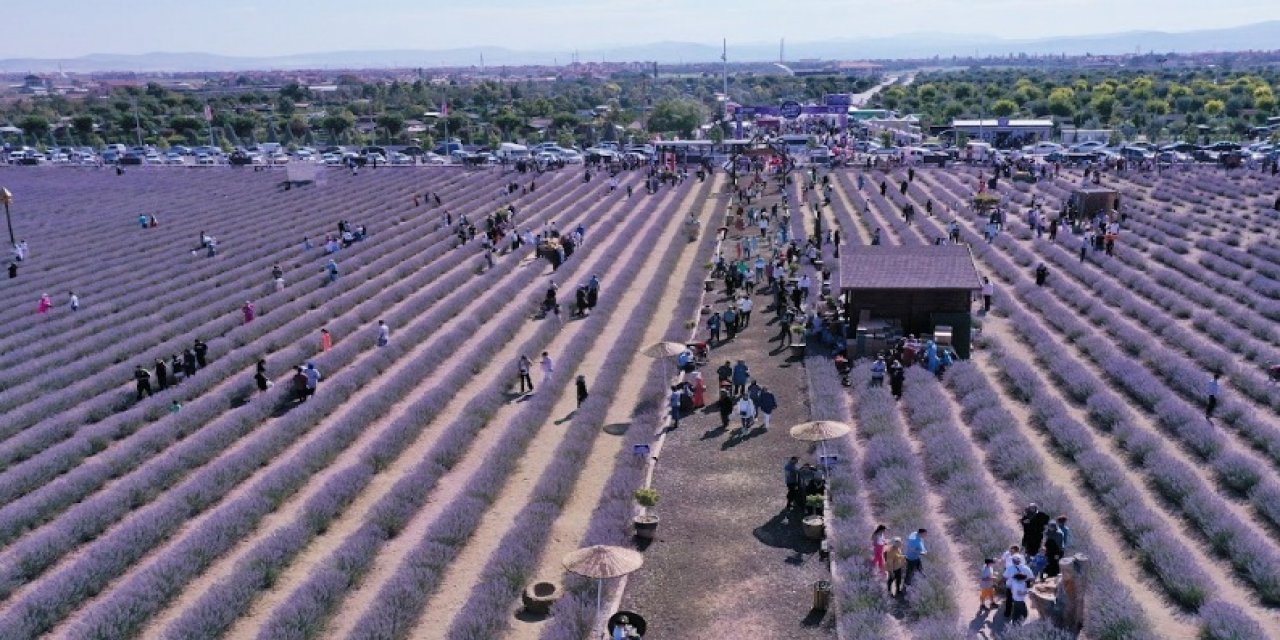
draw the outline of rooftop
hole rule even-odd
[[[953,289],[974,290],[981,289],[982,283],[968,247],[957,245],[881,246],[852,247],[842,251],[840,262],[840,285],[842,289],[907,289],[924,290]]]
[[[994,128],[1015,127],[1052,127],[1054,122],[1050,119],[984,119],[980,120],[974,119],[957,119],[952,121],[952,127],[990,127]]]

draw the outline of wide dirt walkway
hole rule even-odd
[[[809,454],[810,447],[789,437],[789,426],[810,419],[803,364],[769,340],[778,334],[770,311],[771,295],[759,294],[749,329],[712,350],[710,364],[702,369],[708,386],[707,402],[715,402],[716,369],[727,360],[745,359],[755,380],[774,391],[779,403],[769,430],[763,430],[760,419],[746,436],[732,434],[741,425],[735,413],[728,431],[720,429],[720,417],[713,405],[682,419],[679,429],[669,432],[654,474],[653,486],[661,493],[655,512],[662,518],[656,539],[645,553],[645,566],[631,577],[621,608],[641,613],[649,623],[648,638],[719,638],[725,630],[751,629],[751,638],[834,638],[834,617],[810,613],[813,581],[830,579],[826,566],[818,561],[818,543],[803,538],[798,511],[784,524],[785,487],[781,468],[791,454],[815,462]],[[714,305],[722,311],[728,301],[721,290]]]

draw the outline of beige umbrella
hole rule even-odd
[[[681,343],[668,341],[653,343],[641,350],[641,354],[653,358],[662,360],[663,366],[663,372],[664,388],[669,380],[669,376],[667,372],[667,358],[678,355],[687,349],[687,345]]]
[[[562,563],[566,570],[590,578],[597,579],[597,607],[596,618],[599,618],[601,606],[603,580],[622,576],[638,570],[643,565],[643,557],[638,551],[616,546],[596,545],[571,552],[563,558]]]
[[[842,437],[850,433],[851,427],[847,424],[841,422],[824,420],[819,420],[797,424],[790,429],[790,435],[797,440],[812,442],[819,442],[822,450],[822,457],[826,458],[825,441]]]

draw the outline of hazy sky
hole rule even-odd
[[[0,57],[74,57],[90,53],[203,52],[248,56],[358,49],[436,49],[479,45],[557,51],[675,40],[712,44],[724,37],[737,42],[811,41],[836,37],[884,36],[916,32],[982,33],[1017,38],[1104,33],[1140,29],[1175,31],[1231,26],[1280,18],[1280,0],[409,0],[14,0],[3,3],[5,28],[0,40]]]

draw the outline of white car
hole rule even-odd
[[[1032,155],[1046,155],[1053,152],[1062,151],[1063,147],[1059,144],[1050,142],[1040,142],[1036,144],[1023,147],[1022,151]]]
[[[196,164],[200,166],[212,166],[217,164],[215,157],[209,154],[201,153],[196,156]]]
[[[340,155],[330,153],[332,154],[326,154],[322,157],[323,161],[326,166],[341,166],[345,163],[345,159]]]
[[[404,153],[395,152],[391,154],[390,160],[390,164],[402,166],[414,164],[414,158]]]
[[[428,165],[439,166],[448,164],[448,160],[443,156],[433,153],[428,153],[423,155],[423,163]]]
[[[269,161],[271,165],[283,165],[288,163],[290,159],[288,155],[282,152],[277,151],[270,156]]]
[[[560,153],[560,158],[567,164],[572,165],[583,164],[585,161],[584,157],[579,152],[571,150],[565,150]]]
[[[175,152],[169,152],[165,157],[164,164],[169,165],[181,165],[185,164],[182,154]]]

